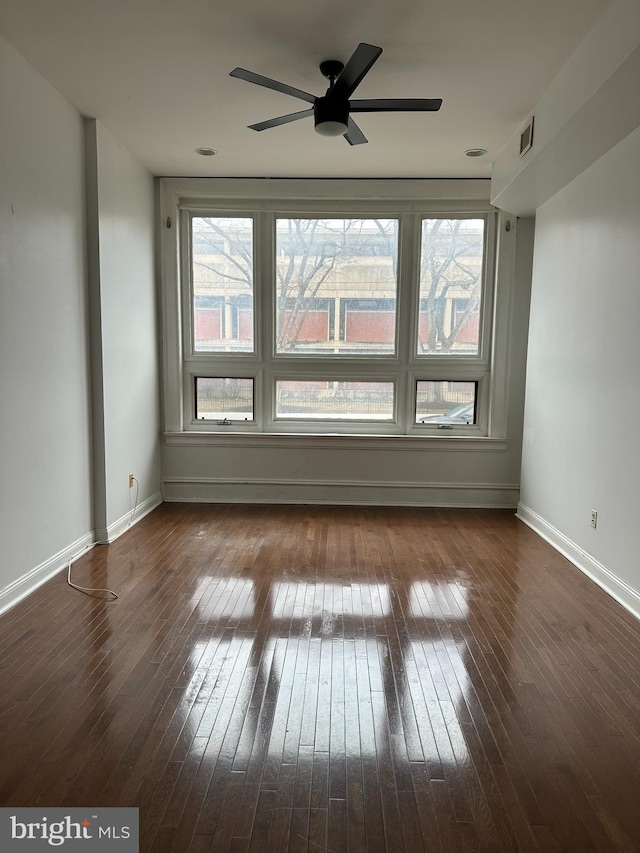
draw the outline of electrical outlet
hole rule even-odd
[[[592,528],[597,528],[597,518],[598,514],[596,510],[591,510],[590,523]]]
[[[134,485],[135,479],[134,474],[130,473],[129,476],[129,488],[132,488]]]

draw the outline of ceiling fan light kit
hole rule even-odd
[[[230,72],[231,76],[298,98],[311,104],[312,108],[278,117],[249,126],[252,130],[261,131],[313,115],[315,131],[322,136],[343,136],[350,145],[364,144],[368,141],[351,116],[355,112],[438,111],[442,103],[442,99],[383,99],[351,100],[351,96],[382,52],[382,48],[361,42],[345,65],[337,60],[325,60],[320,65],[320,71],[329,81],[329,86],[324,96],[316,96],[246,69],[237,68]]]
[[[323,136],[332,136],[334,137],[344,135],[348,130],[349,115],[348,102],[340,101],[333,101],[329,95],[316,99],[313,107],[314,117],[314,126],[317,133]]]

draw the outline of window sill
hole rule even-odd
[[[482,436],[440,436],[430,435],[426,436],[308,433],[264,433],[226,432],[165,432],[164,437],[166,446],[209,446],[251,448],[277,448],[363,450],[405,450],[451,451],[460,452],[465,451],[504,452],[507,448],[507,439]]]

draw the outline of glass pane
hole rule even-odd
[[[276,352],[292,354],[394,354],[395,344],[398,237],[398,220],[383,219],[278,219],[276,227],[276,275],[277,295],[276,318]]]
[[[479,338],[483,272],[484,221],[480,219],[426,219],[422,224],[420,295],[418,338],[418,355],[475,355],[479,354]]]
[[[476,406],[477,382],[441,381],[418,381],[416,392],[416,422],[428,424],[474,424],[476,420]]]
[[[253,222],[252,218],[194,217],[192,221],[192,247],[194,346],[197,352],[253,352],[253,337]]]
[[[321,420],[336,420],[340,419],[389,421],[393,420],[394,382],[318,381],[287,381],[276,382],[276,417]]]
[[[231,420],[254,421],[253,404],[253,388],[254,380],[250,378],[212,378],[196,377],[196,418],[208,420]]]

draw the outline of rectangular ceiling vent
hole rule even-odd
[[[521,133],[520,138],[520,157],[522,157],[532,148],[534,119],[533,115],[528,123]]]

